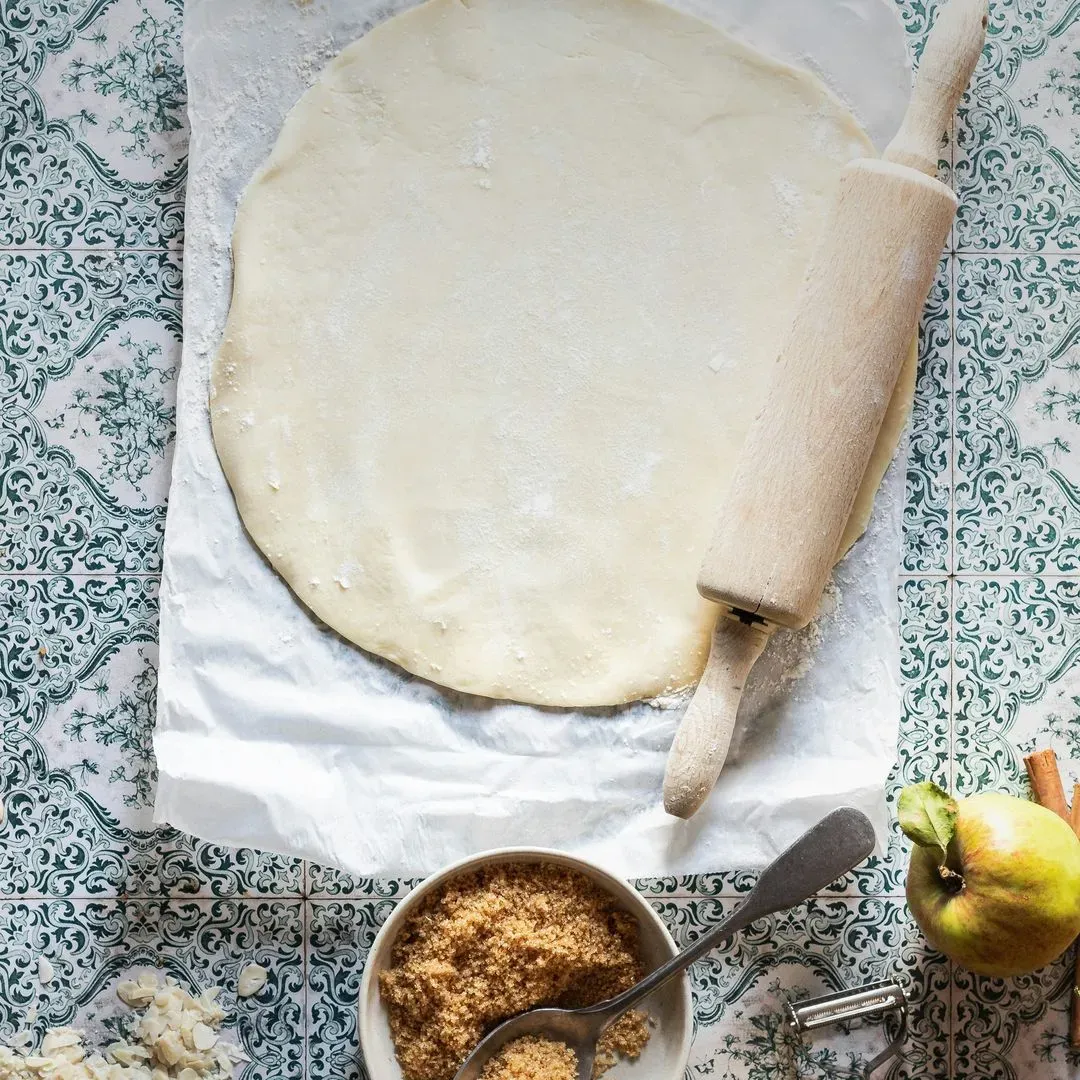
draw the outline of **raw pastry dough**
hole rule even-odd
[[[694,582],[734,457],[762,395],[840,163],[873,151],[852,117],[816,79],[746,48],[721,31],[649,0],[432,0],[383,24],[341,54],[289,114],[272,155],[243,196],[235,224],[233,304],[212,379],[212,423],[218,453],[250,535],[306,606],[347,638],[419,675],[459,690],[541,704],[599,706],[655,695],[693,683],[702,669],[715,608],[698,597]],[[861,532],[911,401],[913,363],[901,381],[846,542]]]

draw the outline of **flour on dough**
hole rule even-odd
[[[302,602],[343,636],[427,679],[467,692],[548,705],[600,706],[668,693],[698,679],[716,610],[696,593],[695,578],[746,426],[762,403],[774,358],[841,163],[873,151],[852,117],[815,78],[744,47],[718,29],[647,0],[431,0],[375,28],[333,61],[288,116],[274,150],[243,196],[235,222],[233,306],[213,373],[211,415],[218,453],[248,532]],[[910,403],[913,367],[903,377],[847,539],[859,534]]]

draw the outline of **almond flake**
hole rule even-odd
[[[257,964],[252,963],[244,967],[239,974],[237,988],[238,997],[245,998],[255,995],[265,986],[268,976],[267,969]]]

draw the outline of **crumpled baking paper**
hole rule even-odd
[[[683,703],[645,704],[583,712],[550,710],[467,697],[423,683],[348,644],[310,618],[246,537],[212,445],[207,404],[209,370],[229,306],[231,225],[239,192],[273,145],[285,114],[333,55],[397,8],[391,0],[187,0],[185,50],[192,137],[188,179],[183,358],[178,387],[177,436],[164,551],[156,750],[159,772],[156,818],[215,842],[305,857],[364,876],[419,875],[473,852],[511,844],[569,849],[633,877],[760,867],[823,814],[842,802],[864,809],[884,838],[883,784],[892,762],[900,707],[897,587],[904,480],[902,455],[885,478],[868,532],[838,568],[821,617],[802,634],[778,633],[753,671],[727,767],[706,807],[689,823],[666,817],[659,800],[665,759]],[[880,149],[899,125],[910,87],[903,31],[888,0],[681,0],[675,5],[723,26],[774,55],[813,69],[849,104]]]

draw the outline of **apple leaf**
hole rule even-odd
[[[904,833],[918,845],[940,849],[943,861],[954,832],[958,809],[957,801],[933,782],[927,781],[906,787],[900,793],[897,810],[900,827]]]

